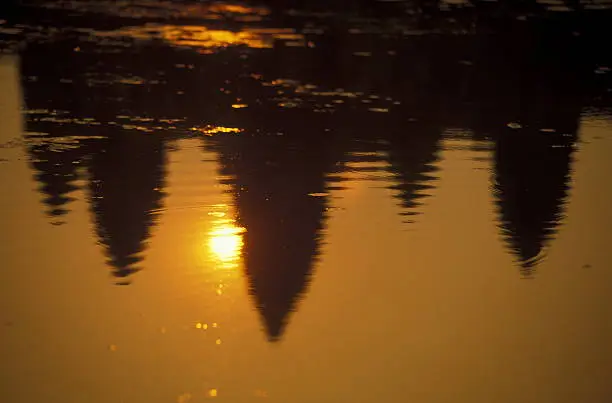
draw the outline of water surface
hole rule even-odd
[[[609,56],[599,50],[595,25],[576,28],[571,17],[525,17],[503,20],[510,32],[491,29],[495,24],[461,9],[426,20],[292,9],[280,15],[275,7],[226,4],[113,8],[107,2],[71,3],[72,12],[60,3],[15,14],[0,25],[3,54],[0,58],[0,218],[2,375],[1,402],[196,402],[214,399],[231,402],[603,402],[612,392],[608,380],[612,362],[612,282],[610,240],[612,193],[608,176],[612,151],[611,66]]]

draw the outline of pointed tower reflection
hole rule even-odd
[[[73,199],[68,195],[78,188],[75,183],[78,178],[77,169],[81,164],[85,155],[84,146],[80,144],[72,145],[53,143],[53,139],[47,139],[43,142],[36,144],[36,140],[30,137],[27,150],[36,181],[40,183],[39,191],[43,194],[43,201],[47,208],[46,214],[51,217],[59,219],[69,212],[68,205]]]
[[[442,132],[441,128],[431,125],[416,123],[408,123],[402,133],[392,133],[389,139],[389,149],[388,154],[390,169],[394,176],[396,184],[391,187],[398,192],[395,197],[399,199],[402,209],[402,216],[413,216],[419,214],[416,209],[423,203],[423,199],[429,196],[429,190],[435,187],[433,183],[437,178],[435,174],[438,169],[436,165]]]
[[[504,239],[520,265],[522,273],[526,276],[531,275],[534,268],[541,259],[545,248],[552,239],[564,215],[564,207],[568,194],[571,171],[570,166],[574,149],[575,131],[565,138],[548,132],[524,130],[518,133],[509,131],[501,135],[496,145],[495,156],[495,169],[493,189],[499,213],[500,226]]]
[[[112,267],[112,273],[117,279],[118,284],[128,284],[127,277],[138,270],[137,265],[143,258],[141,254],[144,250],[152,227],[156,221],[159,210],[162,206],[165,171],[165,148],[162,137],[154,132],[145,134],[134,131],[125,131],[117,129],[99,143],[96,151],[92,156],[89,169],[90,179],[90,203],[94,218],[95,230],[101,243],[105,248],[109,263]]]
[[[491,187],[498,212],[498,224],[503,240],[518,264],[523,275],[529,278],[542,259],[563,218],[571,180],[571,163],[577,137],[581,108],[584,75],[589,69],[582,55],[580,39],[567,32],[544,26],[518,25],[513,34],[501,33],[495,36],[479,37],[479,51],[475,58],[471,89],[475,120],[472,128],[478,137],[486,137],[495,141],[494,168]]]
[[[571,180],[571,164],[577,138],[581,107],[579,96],[560,93],[554,84],[515,96],[521,99],[522,109],[514,112],[513,118],[508,118],[508,114],[498,115],[498,125],[505,128],[495,134],[494,172],[492,188],[498,209],[501,232],[509,248],[515,256],[524,276],[530,276],[536,266],[542,259],[546,248],[556,233],[563,218]]]
[[[26,123],[26,133],[24,137],[31,168],[34,172],[34,178],[39,184],[39,191],[43,196],[43,202],[47,207],[46,214],[56,220],[54,224],[63,224],[62,218],[69,212],[69,203],[74,200],[69,194],[79,188],[78,183],[81,173],[78,168],[84,167],[91,151],[95,149],[96,136],[97,132],[95,127],[53,122],[54,117],[46,112],[39,115],[30,114]]]
[[[224,182],[230,185],[235,200],[238,226],[245,227],[243,253],[246,273],[257,310],[261,314],[269,341],[278,341],[282,336],[291,313],[297,309],[298,302],[307,290],[322,243],[326,206],[326,174],[334,163],[325,155],[331,148],[325,146],[323,136],[316,133],[299,133],[300,136],[256,135],[242,133],[238,135],[220,135],[211,141],[212,146],[219,154]]]
[[[78,96],[57,96],[57,94],[66,94],[66,89],[60,86],[62,74],[68,74],[71,70],[61,68],[72,64],[63,62],[67,58],[59,57],[61,65],[45,63],[45,57],[53,54],[49,46],[33,45],[23,50],[20,73],[26,108],[30,111],[24,115],[26,123],[24,137],[25,148],[29,156],[30,166],[34,172],[34,178],[39,184],[39,189],[46,207],[46,214],[55,220],[54,224],[61,224],[63,218],[69,210],[68,206],[71,200],[70,193],[77,189],[78,169],[87,155],[87,141],[82,140],[84,135],[89,134],[90,128],[85,126],[78,127],[70,122],[70,116],[56,111],[58,101],[77,103]]]

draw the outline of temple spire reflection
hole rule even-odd
[[[581,108],[576,96],[564,97],[556,91],[557,87],[550,83],[548,87],[540,87],[540,93],[530,93],[523,101],[529,100],[530,107],[516,111],[513,119],[498,119],[498,125],[503,128],[495,134],[494,172],[492,189],[494,193],[499,214],[500,229],[507,245],[514,255],[521,268],[522,275],[529,276],[545,253],[546,248],[556,233],[563,218],[571,181],[571,165],[577,137]]]
[[[128,283],[127,277],[139,269],[137,265],[143,259],[142,254],[162,204],[165,172],[165,148],[160,135],[117,130],[99,144],[100,151],[92,156],[90,167],[90,203],[94,218],[96,232],[100,242],[105,248],[109,263],[112,267],[112,273],[120,284]]]
[[[394,133],[390,136],[388,157],[391,171],[394,175],[396,183],[392,188],[397,191],[396,197],[400,202],[403,216],[412,216],[418,214],[417,208],[423,203],[423,199],[429,196],[428,191],[434,187],[433,182],[437,179],[435,174],[438,169],[436,165],[442,132],[439,127],[414,123],[405,125],[405,133]]]
[[[568,194],[571,172],[570,167],[574,146],[571,138],[551,138],[550,133],[533,132],[506,133],[497,141],[495,153],[495,170],[493,188],[499,213],[500,229],[508,247],[515,256],[523,274],[528,277],[542,257],[546,247],[553,238],[564,215],[564,207]]]
[[[43,196],[43,202],[47,207],[46,215],[58,219],[67,214],[69,210],[68,205],[73,199],[69,194],[79,188],[75,183],[78,177],[76,169],[82,161],[84,155],[82,147],[76,146],[63,149],[57,145],[53,145],[48,142],[36,144],[37,140],[31,137],[27,140],[33,144],[28,145],[27,150],[31,160],[31,166],[35,172],[34,176],[40,185],[39,189]]]
[[[543,258],[563,219],[571,180],[571,164],[576,142],[583,99],[583,83],[587,65],[580,58],[580,43],[577,37],[565,32],[539,30],[535,28],[521,30],[519,35],[502,34],[496,39],[483,37],[481,46],[488,51],[480,53],[475,62],[471,93],[478,112],[473,127],[478,137],[488,137],[495,143],[493,175],[491,187],[498,213],[498,225],[505,244],[514,257],[523,275],[529,277]]]
[[[313,268],[319,255],[322,242],[327,199],[325,177],[330,168],[330,160],[321,156],[321,150],[325,149],[321,139],[314,135],[310,137],[269,136],[263,135],[256,137],[248,132],[237,135],[219,135],[212,140],[212,146],[219,154],[222,174],[234,197],[237,214],[237,224],[246,230],[242,235],[244,264],[251,294],[262,319],[268,340],[273,342],[281,339],[292,312],[297,309],[298,302],[309,286]]]

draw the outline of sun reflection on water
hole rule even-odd
[[[207,49],[225,48],[232,46],[244,46],[257,49],[272,48],[276,41],[283,41],[289,46],[305,46],[305,40],[303,35],[290,28],[265,28],[245,27],[241,30],[233,31],[229,30],[209,29],[204,26],[147,24],[143,26],[133,26],[125,27],[112,31],[87,31],[91,36],[102,38],[130,38],[136,40],[161,40],[176,46]]]
[[[209,234],[208,246],[211,253],[220,264],[221,268],[232,268],[236,266],[237,262],[240,258],[243,244],[243,234],[246,229],[238,227],[234,225],[232,220],[222,220]]]

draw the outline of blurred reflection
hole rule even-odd
[[[212,138],[210,146],[219,153],[223,182],[230,185],[235,202],[238,225],[246,229],[243,235],[245,272],[250,284],[250,291],[263,320],[269,341],[278,341],[282,336],[291,312],[295,310],[298,301],[308,287],[314,266],[321,246],[327,200],[325,189],[325,176],[334,162],[320,152],[326,149],[326,142],[321,133],[311,132],[309,139],[302,136],[297,127],[294,132],[287,136],[267,135],[256,137],[249,133],[237,135],[221,135]],[[234,249],[240,241],[234,228],[222,229],[222,235],[214,239],[215,247],[223,254]]]
[[[392,187],[399,192],[395,195],[400,201],[402,208],[402,216],[412,216],[419,213],[415,210],[429,194],[429,190],[434,186],[433,181],[437,179],[435,174],[438,169],[436,165],[442,130],[436,127],[425,127],[415,124],[406,126],[407,132],[402,136],[395,136],[390,139],[389,162],[397,184]]]
[[[243,244],[243,234],[245,229],[234,226],[232,220],[221,220],[215,224],[214,228],[209,234],[208,246],[212,254],[219,263],[218,267],[225,269],[236,267],[237,263],[241,256]]]
[[[148,135],[136,132],[117,130],[99,143],[97,152],[92,154],[89,167],[90,183],[89,199],[94,218],[96,232],[100,241],[104,246],[115,276],[122,285],[128,283],[126,277],[138,270],[136,264],[142,260],[141,254],[162,206],[165,171],[165,148],[162,136],[154,134]]]
[[[26,126],[22,150],[10,150],[10,161],[0,161],[0,173],[10,179],[0,203],[8,223],[3,239],[7,310],[0,323],[12,364],[6,393],[24,401],[138,401],[199,401],[215,397],[238,403],[255,397],[292,402],[334,401],[393,402],[401,394],[416,396],[408,401],[467,401],[556,401],[606,401],[585,396],[605,395],[610,357],[601,329],[610,331],[610,287],[605,223],[611,220],[604,177],[610,150],[610,123],[584,134],[579,126],[581,111],[594,105],[609,113],[612,79],[612,52],[599,59],[603,41],[592,38],[589,18],[575,26],[570,15],[534,15],[531,1],[490,3],[458,10],[438,0],[310,0],[252,0],[270,8],[224,2],[72,0],[48,3],[72,11],[35,9],[17,22],[0,21],[0,47],[19,43]],[[501,6],[518,10],[505,19]],[[537,284],[516,283],[538,275]],[[578,171],[573,163],[580,148]]]
[[[32,168],[36,171],[35,177],[41,184],[39,190],[45,195],[44,202],[48,207],[48,214],[55,218],[54,224],[63,224],[60,220],[69,212],[68,203],[72,200],[70,193],[77,189],[81,178],[88,181],[88,199],[92,210],[95,231],[109,258],[108,262],[120,284],[128,284],[127,277],[138,269],[134,266],[143,258],[139,255],[144,249],[162,202],[165,171],[165,146],[162,136],[108,127],[103,131],[108,137],[99,136],[99,128],[66,124],[59,125],[31,114],[27,124],[27,129],[45,130],[45,132],[29,132],[26,136],[26,149],[30,156]],[[70,136],[73,131],[82,134]]]
[[[341,190],[348,186],[350,182],[357,179],[372,182],[371,186],[382,186],[393,190],[393,196],[401,207],[401,215],[406,217],[405,222],[413,222],[409,217],[420,214],[419,208],[430,194],[431,189],[435,186],[438,158],[438,153],[442,136],[442,128],[411,122],[406,122],[402,125],[390,116],[389,121],[398,125],[394,128],[389,127],[374,136],[366,132],[366,137],[349,143],[349,151],[346,155],[342,165],[338,166],[333,176],[328,179],[333,182],[329,189]],[[353,137],[362,136],[365,133],[353,133]]]
[[[41,184],[39,189],[43,196],[43,201],[47,207],[46,213],[54,219],[53,223],[58,224],[64,223],[64,217],[69,211],[69,204],[73,199],[71,193],[79,188],[84,173],[83,169],[94,144],[101,139],[96,133],[73,123],[59,112],[43,109],[32,110],[27,114],[26,131],[26,149],[30,157],[30,164],[35,173],[35,179]],[[31,95],[31,86],[26,83],[24,86],[27,97]]]
[[[491,50],[476,71],[482,78],[475,89],[480,96],[479,103],[486,111],[475,125],[478,130],[486,132],[485,136],[492,136],[495,143],[493,184],[492,188],[499,213],[499,224],[503,238],[516,259],[524,276],[531,276],[537,264],[541,261],[563,218],[567,195],[571,180],[571,161],[577,139],[578,127],[584,94],[579,85],[584,79],[584,64],[576,59],[580,54],[579,44],[572,37],[537,35],[538,41],[529,41],[534,32],[527,32],[519,47],[511,43],[503,49],[506,54],[502,55],[489,44],[485,44]]]
[[[160,39],[173,45],[200,48],[216,48],[241,45],[251,48],[272,48],[276,40],[294,40],[303,45],[303,35],[298,34],[292,29],[278,29],[250,28],[249,30],[234,32],[235,31],[210,29],[200,26],[165,26],[150,25],[142,27],[129,27],[109,32],[91,32],[90,34],[104,38],[114,38],[112,37],[146,40]]]
[[[30,155],[32,168],[36,171],[35,178],[41,184],[39,190],[44,196],[43,202],[48,206],[46,214],[57,219],[69,212],[68,207],[69,202],[73,200],[70,196],[71,192],[77,189],[76,180],[78,179],[77,170],[84,156],[82,147],[78,144],[73,146],[73,148],[69,145],[62,149],[60,144],[50,144],[49,139],[43,140],[34,136],[29,136],[30,141],[27,148]],[[61,221],[54,221],[59,224],[64,223]]]
[[[205,146],[219,154],[222,181],[231,187],[237,217],[216,220],[204,247],[221,267],[234,267],[242,257],[253,296],[271,340],[279,339],[297,302],[307,289],[321,247],[330,189],[341,190],[352,175],[363,175],[392,190],[404,216],[413,218],[436,184],[440,139],[447,128],[459,128],[496,143],[492,191],[503,239],[526,276],[532,272],[561,223],[571,177],[571,160],[578,134],[577,123],[582,106],[601,98],[610,82],[602,78],[607,70],[597,67],[585,39],[562,23],[548,24],[511,19],[502,23],[504,29],[492,29],[499,20],[473,19],[459,31],[440,31],[436,35],[414,28],[410,19],[386,23],[381,20],[338,19],[298,12],[280,13],[281,3],[270,2],[271,9],[230,4],[165,5],[176,18],[204,18],[198,22],[180,20],[162,24],[148,19],[159,15],[160,9],[141,7],[145,20],[103,30],[92,27],[65,30],[61,37],[34,38],[22,52],[22,79],[28,109],[27,148],[47,213],[61,223],[80,179],[87,179],[96,235],[104,247],[114,274],[122,284],[137,269],[163,200],[167,139],[181,137],[205,136]],[[413,8],[437,18],[438,1],[424,1],[405,6],[380,5],[379,16]],[[126,18],[135,8],[80,4],[74,7],[103,7]],[[374,11],[367,2],[334,4],[352,8],[350,12]]]
[[[571,157],[574,147],[572,139],[551,139],[551,134],[534,131],[526,131],[526,133],[504,133],[498,141],[495,153],[495,171],[493,188],[500,215],[500,226],[509,248],[517,258],[524,275],[529,276],[542,257],[545,247],[553,238],[562,219],[570,181],[570,169]],[[527,136],[531,146],[525,148],[524,143]]]

